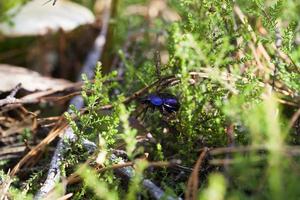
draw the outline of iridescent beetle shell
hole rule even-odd
[[[177,98],[173,95],[166,93],[160,93],[156,94],[151,94],[142,99],[142,103],[147,104],[151,107],[153,108],[157,108],[163,113],[172,113],[178,111],[180,107],[180,104]]]

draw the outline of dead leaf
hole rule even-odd
[[[38,90],[43,91],[51,89],[55,90],[59,90],[72,85],[73,83],[69,81],[62,79],[57,79],[49,77],[45,77],[34,71],[30,70],[20,67],[4,64],[0,64],[0,91],[4,92],[5,91],[11,91],[16,85],[20,83],[22,84],[22,88],[28,91],[32,92]]]

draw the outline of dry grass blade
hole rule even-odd
[[[39,152],[45,148],[45,146],[52,142],[67,126],[67,124],[61,120],[58,122],[59,126],[58,125],[54,128],[52,130],[48,135],[47,137],[43,139],[40,143],[29,151],[14,167],[10,174],[12,176],[16,175],[22,166],[24,166],[32,157],[36,156]]]

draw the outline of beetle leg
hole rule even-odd
[[[166,113],[166,109],[164,105],[162,105],[161,108],[161,113],[164,114]]]

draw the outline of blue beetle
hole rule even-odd
[[[178,100],[174,95],[166,93],[159,93],[155,94],[151,94],[142,99],[142,103],[147,105],[153,109],[157,108],[164,114],[168,113],[172,113],[178,111],[180,107],[180,104]]]

